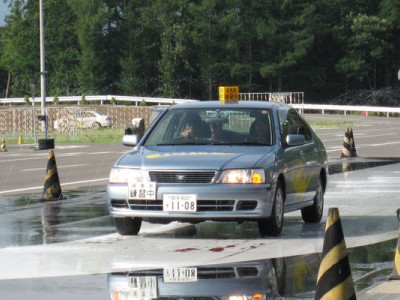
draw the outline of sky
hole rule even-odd
[[[0,0],[0,26],[4,26],[5,24],[4,19],[9,10],[8,5],[8,4],[3,3],[3,0]]]

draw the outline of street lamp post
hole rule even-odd
[[[42,127],[45,133],[45,139],[39,139],[38,146],[39,150],[54,149],[54,139],[48,139],[48,121],[46,109],[46,79],[45,60],[44,31],[44,19],[43,4],[43,0],[39,0],[40,32],[40,64],[41,86],[41,116],[40,120],[42,121]]]
[[[40,20],[40,64],[41,86],[41,106],[42,124],[42,128],[44,128],[45,134],[45,139],[49,138],[48,137],[47,127],[46,104],[46,83],[45,58],[44,35],[44,21],[43,4],[43,0],[39,0]]]
[[[36,126],[36,116],[35,99],[35,86],[34,84],[30,84],[32,96],[33,114],[33,127],[34,141],[36,145],[37,143]]]

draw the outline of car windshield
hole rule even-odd
[[[198,108],[194,109],[179,109],[169,110],[158,122],[144,142],[145,146],[182,145],[243,145],[266,146],[272,145],[273,141],[271,115],[269,109],[245,109]]]

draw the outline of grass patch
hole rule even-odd
[[[354,122],[346,120],[307,120],[308,124],[314,129],[331,128],[343,128],[352,127],[355,125]]]

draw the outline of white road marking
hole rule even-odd
[[[64,168],[74,167],[81,166],[85,166],[90,164],[75,164],[73,165],[67,165],[61,166],[57,166],[57,169]],[[25,169],[21,170],[22,172],[37,171],[46,170],[46,168],[42,167],[43,168],[39,168]]]
[[[70,153],[66,153],[55,155],[56,159],[62,157],[69,157],[85,155],[101,155],[113,153],[119,153],[117,152],[110,151],[106,152],[102,151],[104,152],[80,152]],[[7,162],[23,161],[35,159],[43,159],[43,156],[47,156],[48,155],[43,153],[38,155],[38,154],[27,157],[27,155],[26,154],[22,154],[25,156],[22,158],[9,159],[3,158],[5,159],[1,160],[0,161]],[[120,152],[123,153],[125,152]]]
[[[109,179],[109,177],[105,178],[104,178],[89,180],[78,181],[66,183],[61,184],[62,187],[65,186],[78,184],[85,183],[93,182],[108,181]],[[20,189],[8,190],[4,191],[0,191],[0,194],[4,194],[18,192],[22,192],[26,191],[31,190],[43,189],[43,186],[38,186],[34,187],[28,187]]]

